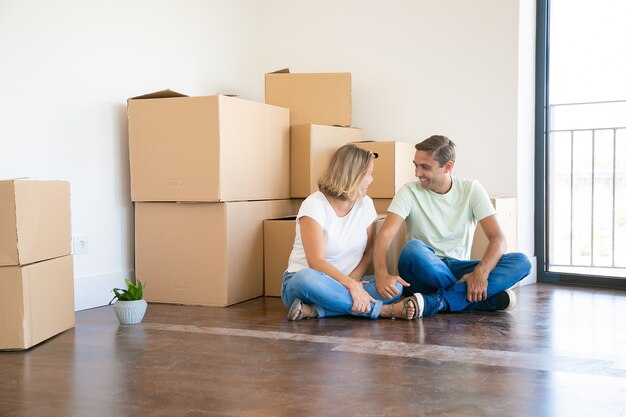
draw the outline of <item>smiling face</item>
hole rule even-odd
[[[414,157],[415,175],[419,180],[422,188],[430,190],[439,194],[445,194],[451,189],[451,181],[450,174],[454,164],[451,160],[442,165],[433,158],[431,154],[425,151],[417,150]]]

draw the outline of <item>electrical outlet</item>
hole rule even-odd
[[[77,235],[73,236],[73,254],[75,255],[86,254],[88,253],[88,236],[86,235]]]

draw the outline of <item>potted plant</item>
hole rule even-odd
[[[112,290],[115,295],[108,305],[110,305],[116,300],[113,306],[114,311],[121,324],[136,324],[141,322],[147,308],[147,303],[143,298],[143,284],[138,279],[136,285],[126,278],[125,280],[127,287],[126,289],[115,288]]]

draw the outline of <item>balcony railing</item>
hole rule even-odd
[[[619,101],[557,104],[550,106],[549,161],[548,175],[549,181],[549,249],[548,258],[550,271],[626,278],[626,100]]]

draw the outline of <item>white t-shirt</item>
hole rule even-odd
[[[324,259],[345,274],[351,273],[360,262],[367,245],[367,228],[375,221],[377,214],[371,198],[366,196],[356,202],[351,211],[345,217],[338,217],[323,193],[317,191],[305,199],[301,206],[297,216],[296,225],[296,235],[294,245],[289,260],[287,272],[296,272],[309,267],[306,258],[301,237],[299,219],[304,216],[310,217],[320,225],[324,234],[325,252]]]
[[[394,197],[388,211],[396,214],[405,219],[407,227],[407,239],[418,239],[434,249],[437,257],[466,260],[470,258],[472,240],[477,222],[496,213],[485,189],[478,181],[452,177],[452,188],[445,194],[439,194],[427,189],[423,189],[418,181],[405,184]]]

